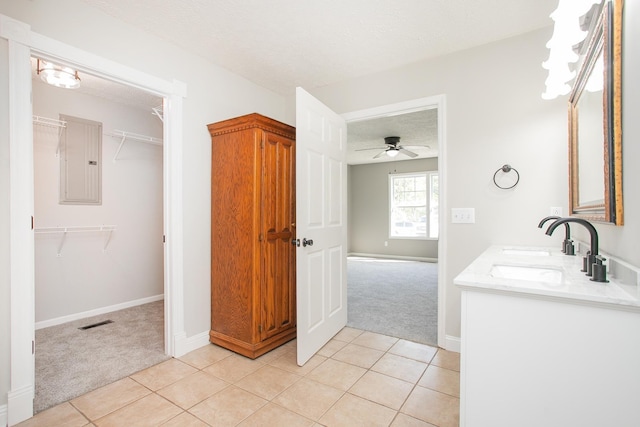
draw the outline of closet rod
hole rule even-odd
[[[45,234],[67,232],[84,232],[107,231],[112,231],[116,230],[117,226],[113,225],[103,225],[99,226],[67,226],[36,228],[34,230],[35,233],[40,234]]]
[[[56,150],[56,157],[60,156],[59,155],[60,149],[60,139],[63,129],[66,128],[66,121],[41,116],[33,115],[33,125],[39,125],[58,128],[58,144]]]
[[[62,128],[66,127],[66,121],[34,115],[33,116],[33,123],[38,125],[42,125]]]
[[[102,225],[100,226],[78,226],[56,227],[35,228],[33,233],[40,234],[45,234],[62,233],[62,237],[57,249],[57,257],[61,257],[62,252],[66,239],[67,233],[90,232],[107,232],[108,234],[102,251],[105,252],[111,239],[113,231],[115,231],[117,227],[114,225]]]
[[[114,156],[113,161],[116,161],[121,150],[127,138],[130,139],[154,145],[162,145],[163,141],[161,139],[145,135],[138,134],[119,130],[114,130],[114,132],[107,135],[111,136],[121,138],[120,144]]]

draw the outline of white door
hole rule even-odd
[[[300,245],[297,250],[297,363],[301,366],[347,324],[347,290],[346,267],[347,243],[347,204],[346,123],[343,119],[301,88],[296,88],[296,235]]]

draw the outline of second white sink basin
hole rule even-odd
[[[494,264],[489,272],[492,277],[517,280],[522,280],[549,283],[550,284],[558,284],[562,283],[563,274],[562,270],[546,267],[522,266]]]

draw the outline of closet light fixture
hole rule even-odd
[[[80,79],[78,75],[78,71],[69,67],[57,65],[47,61],[39,59],[37,59],[37,74],[40,75],[42,80],[47,83],[57,87],[72,89],[78,88],[80,85]]]
[[[554,22],[553,36],[545,46],[550,49],[549,58],[541,65],[550,72],[545,82],[546,90],[542,95],[542,99],[553,99],[558,96],[568,94],[571,90],[570,82],[576,75],[576,70],[570,68],[570,64],[576,63],[579,58],[573,48],[585,39],[588,32],[581,29],[580,18],[588,12],[594,4],[599,4],[603,0],[559,0],[558,7],[550,16]]]

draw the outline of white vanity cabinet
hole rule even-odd
[[[568,271],[562,283],[549,286],[524,280],[495,279],[488,274],[491,258],[500,255],[495,249],[486,253],[454,280],[462,290],[461,373],[460,425],[467,427],[534,427],[640,426],[640,308],[633,296],[619,304],[625,297],[614,284],[579,283],[583,278]],[[602,293],[600,288],[609,286],[614,298],[604,297],[596,302],[593,293],[583,300],[581,293],[571,296],[571,289],[582,289],[583,286],[595,286],[595,294]],[[541,286],[549,289],[537,291]],[[512,257],[505,262],[515,262]]]

